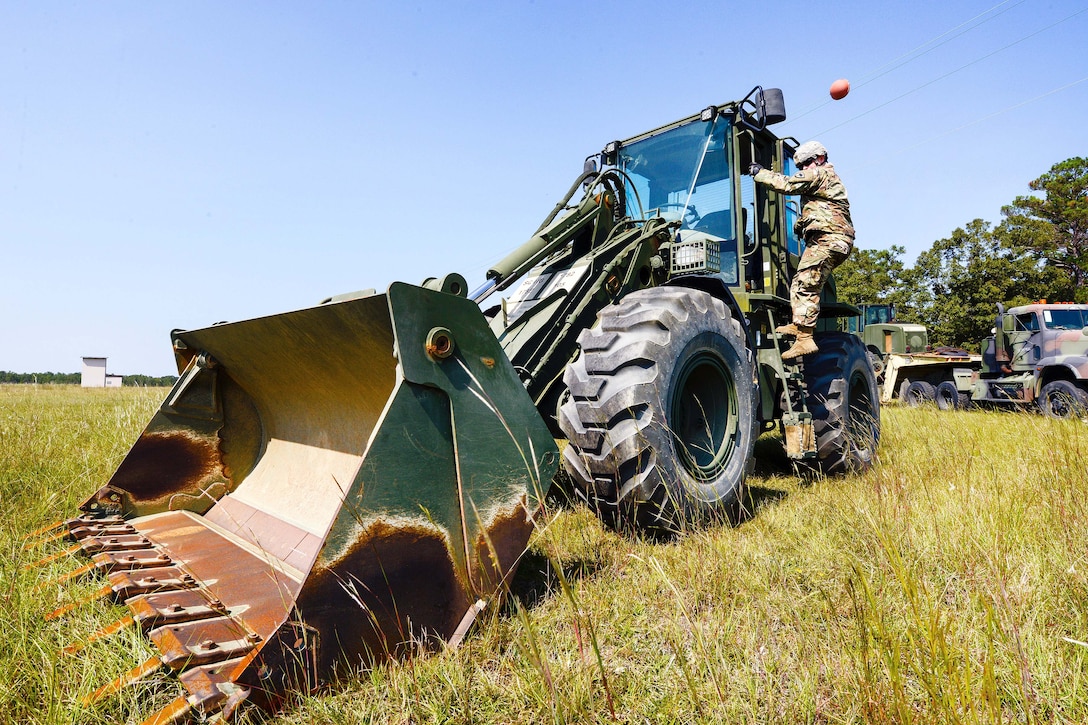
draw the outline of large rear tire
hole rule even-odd
[[[936,393],[935,387],[927,381],[919,380],[903,384],[900,397],[903,403],[911,407],[916,407],[934,402]]]
[[[879,394],[873,370],[864,344],[853,335],[846,333],[830,332],[817,337],[819,351],[803,359],[809,410],[813,417],[819,466],[824,473],[832,474],[866,471],[873,465],[880,432]]]
[[[954,381],[948,380],[941,381],[935,391],[934,398],[939,409],[943,411],[956,410],[961,410],[966,408],[970,399],[968,395],[959,391]]]
[[[680,287],[664,287],[636,291],[598,314],[598,324],[580,334],[581,355],[567,367],[564,379],[569,394],[559,409],[559,426],[570,442],[564,452],[564,467],[605,522],[617,528],[633,527],[654,532],[678,530],[717,517],[726,518],[739,498],[755,441],[758,387],[754,380],[753,358],[740,322],[723,302],[704,292]]]

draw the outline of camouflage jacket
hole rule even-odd
[[[826,163],[822,166],[812,166],[799,172],[791,177],[766,169],[759,171],[754,178],[755,181],[786,195],[802,195],[802,212],[795,226],[795,233],[803,239],[811,233],[823,232],[841,234],[853,241],[855,234],[852,223],[846,189],[831,164]]]

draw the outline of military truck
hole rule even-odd
[[[100,640],[127,625],[144,629],[160,654],[87,696],[90,703],[162,669],[176,674],[185,691],[148,722],[230,715],[243,701],[275,709],[287,695],[425,644],[460,638],[482,607],[501,598],[558,470],[610,526],[653,533],[726,519],[738,506],[760,432],[779,430],[789,459],[829,474],[868,469],[879,437],[876,379],[861,340],[837,330],[838,317],[858,312],[826,293],[818,335],[819,352],[787,364],[775,326],[789,317],[788,291],[802,248],[793,231],[795,208],[740,173],[753,162],[791,174],[794,141],[776,137],[767,127],[786,118],[781,91],[756,87],[747,95],[623,141],[612,141],[584,160],[583,171],[529,239],[490,269],[473,292],[458,273],[333,297],[302,310],[171,333],[180,378],[112,478],[81,505],[82,515],[55,527],[93,561],[56,581],[96,574],[107,581],[98,594],[126,603],[132,615],[80,642]],[[56,619],[86,604],[72,600],[49,615]]]
[[[848,332],[860,336],[867,348],[880,361],[889,354],[920,352],[930,349],[927,330],[924,325],[898,321],[896,306],[889,304],[865,303],[857,306],[859,310],[859,316],[844,318],[844,329]]]
[[[969,378],[955,378],[955,393],[960,404],[967,401],[1002,406],[1036,406],[1045,415],[1058,418],[1083,416],[1088,408],[1088,305],[1041,302],[1007,309],[999,303],[993,333],[982,342],[981,369]],[[952,387],[948,386],[948,394],[953,395]]]
[[[949,347],[935,347],[930,344],[927,329],[923,324],[898,322],[894,305],[886,304],[861,304],[858,317],[845,318],[845,330],[861,337],[871,358],[881,392],[881,403],[897,400],[912,406],[935,402],[942,409],[962,407],[966,404],[965,394],[958,393],[960,386],[973,380],[982,363],[982,356],[961,349]]]

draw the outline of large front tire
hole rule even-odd
[[[755,442],[758,387],[754,380],[753,359],[741,324],[722,301],[702,291],[666,286],[634,292],[599,313],[597,325],[580,333],[581,355],[569,365],[564,377],[569,394],[559,411],[559,425],[570,442],[564,452],[564,467],[605,521],[618,528],[633,527],[650,531],[675,530],[719,516],[724,518],[738,501]]]
[[[1063,380],[1055,380],[1043,385],[1037,403],[1041,411],[1045,416],[1053,418],[1070,418],[1084,416],[1088,410],[1088,393],[1074,382]]]
[[[857,337],[847,333],[830,332],[817,337],[819,350],[803,359],[809,410],[813,417],[819,466],[824,473],[832,474],[866,471],[872,466],[880,434],[880,410],[877,384],[865,346]]]

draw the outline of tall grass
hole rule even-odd
[[[0,544],[0,723],[86,723],[135,721],[148,705],[148,691],[136,688],[98,709],[81,708],[79,699],[149,656],[151,647],[134,631],[115,637],[109,647],[92,647],[83,658],[60,655],[62,648],[125,614],[118,606],[84,607],[62,622],[45,622],[42,615],[101,586],[101,582],[82,582],[66,587],[43,585],[48,580],[85,563],[75,557],[64,557],[49,566],[26,569],[29,564],[62,548],[59,544],[26,550],[22,537],[50,521],[75,514],[77,505],[107,479],[160,403],[165,390],[136,389],[112,390],[58,386],[1,385],[0,390]],[[160,702],[163,696],[150,692],[152,702]]]
[[[461,646],[359,674],[271,719],[275,723],[684,723],[997,723],[1088,722],[1088,427],[1080,421],[1053,421],[1037,415],[886,408],[878,464],[867,474],[806,482],[775,455],[749,479],[753,515],[740,525],[706,527],[669,542],[645,541],[608,532],[584,507],[554,508],[544,516],[503,608],[484,615]],[[95,709],[81,709],[78,698],[150,655],[150,648],[135,632],[94,644],[75,658],[58,655],[61,647],[124,613],[118,607],[85,607],[66,621],[43,623],[40,615],[73,595],[69,588],[35,589],[42,578],[75,567],[74,559],[29,572],[21,566],[54,549],[23,551],[21,535],[67,513],[108,477],[159,402],[163,391],[0,386],[0,544],[7,555],[0,564],[0,721],[46,723],[137,722],[178,692],[162,677]],[[764,438],[757,448],[773,453],[777,442]]]

